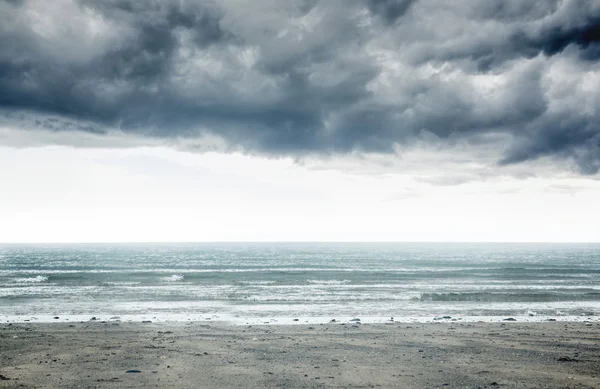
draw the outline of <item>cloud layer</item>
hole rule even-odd
[[[548,156],[574,161],[583,174],[596,174],[600,168],[600,43],[600,2],[592,0],[490,1],[376,0],[226,0],[214,1],[168,0],[55,0],[0,0],[0,125],[48,131],[78,130],[101,135],[116,130],[127,134],[155,139],[219,137],[232,147],[272,155],[297,155],[360,152],[390,152],[428,137],[444,143],[460,139],[489,146],[490,139],[509,139],[497,164],[513,164]]]

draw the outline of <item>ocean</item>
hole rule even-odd
[[[152,321],[223,321],[235,324],[267,323],[276,324],[313,323],[359,319],[363,322],[500,321],[510,318],[521,321],[566,320],[600,320],[600,244],[559,244],[331,243],[207,243],[203,244],[80,244],[0,245],[0,318],[3,322],[91,320]]]

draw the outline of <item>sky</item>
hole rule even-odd
[[[311,241],[470,241],[600,242],[600,2],[596,0],[489,1],[485,0],[216,0],[55,0],[0,0],[0,242]]]

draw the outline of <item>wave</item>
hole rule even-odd
[[[103,282],[102,285],[107,286],[131,286],[140,285],[141,283],[142,282],[130,281],[116,282],[112,282],[106,281],[108,282]]]
[[[512,292],[507,291],[505,292],[470,292],[458,293],[454,292],[442,293],[422,293],[420,297],[415,298],[414,300],[421,301],[446,302],[542,302],[565,301],[600,301],[600,294],[598,291],[576,292],[522,292],[524,291]]]
[[[411,293],[376,295],[370,294],[340,294],[336,295],[326,294],[308,294],[296,293],[294,294],[257,294],[249,295],[231,294],[227,296],[230,300],[237,300],[255,302],[283,302],[292,304],[296,303],[317,302],[334,304],[338,304],[342,302],[370,302],[393,301],[411,301],[419,298],[417,294]]]
[[[311,284],[324,285],[341,285],[350,283],[352,281],[344,279],[346,280],[307,280],[307,283]]]
[[[184,277],[184,275],[178,274],[173,274],[173,275],[161,278],[162,281],[170,282],[174,282],[183,281]]]
[[[37,283],[44,282],[48,281],[49,277],[44,275],[37,275],[39,276],[31,277],[27,277],[17,278],[13,279],[13,282],[18,283]]]
[[[249,286],[256,285],[260,285],[258,286],[265,285],[272,285],[277,283],[276,281],[260,280],[258,281],[238,281],[239,284],[246,285],[251,285]]]

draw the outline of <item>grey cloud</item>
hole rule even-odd
[[[2,0],[5,2],[12,5],[17,6],[21,6],[25,0]]]
[[[463,66],[485,72],[492,71],[507,62],[517,59],[529,59],[542,54],[549,56],[557,55],[570,46],[576,47],[582,59],[594,61],[599,59],[600,47],[600,7],[595,0],[547,0],[534,2],[518,0],[510,0],[501,2],[487,2],[457,1],[453,7],[441,7],[445,14],[437,15],[433,4],[426,10],[432,14],[429,23],[415,24],[409,23],[399,29],[395,38],[408,50],[412,60],[419,64],[431,61],[464,61]],[[410,34],[408,30],[416,28],[416,33],[429,38],[426,45],[414,45],[399,38]],[[414,37],[413,41],[420,41],[422,37]]]
[[[547,156],[575,161],[583,174],[596,174],[600,168],[598,113],[600,97],[600,5],[592,0],[475,2],[465,0],[441,3],[430,0],[316,0],[198,1],[66,0],[60,11],[44,13],[44,24],[34,18],[46,9],[43,1],[0,1],[0,107],[4,122],[18,126],[24,120],[37,129],[54,132],[79,130],[101,136],[115,130],[168,143],[170,139],[217,135],[235,148],[272,155],[336,154],[356,151],[393,153],[396,144],[411,145],[425,132],[446,143],[458,139],[474,139],[483,134],[503,134],[514,140],[498,163],[503,166]],[[574,89],[561,90],[561,66],[577,73],[569,75]],[[591,82],[599,88],[581,86]]]
[[[378,15],[383,18],[386,23],[393,23],[407,12],[410,7],[416,0],[367,0],[367,5],[370,11]]]
[[[510,38],[516,44],[518,49],[525,55],[534,56],[541,52],[550,56],[555,55],[561,52],[570,45],[576,45],[581,51],[581,58],[588,60],[596,60],[600,59],[600,10],[596,10],[585,14],[581,21],[571,24],[565,20],[546,28],[542,28],[538,31],[531,33],[522,30],[517,32]]]
[[[510,148],[506,157],[501,160],[501,164],[510,164],[517,163],[542,156],[553,155],[561,155],[565,157],[573,157],[583,174],[595,174],[600,168],[600,134],[597,123],[600,118],[596,117],[592,119],[579,116],[573,117],[548,117],[529,125],[528,136]]]
[[[490,20],[497,20],[503,22],[534,21],[551,15],[556,12],[561,0],[539,0],[534,2],[519,1],[488,2],[484,1],[474,2],[468,12],[471,17],[480,18]]]

